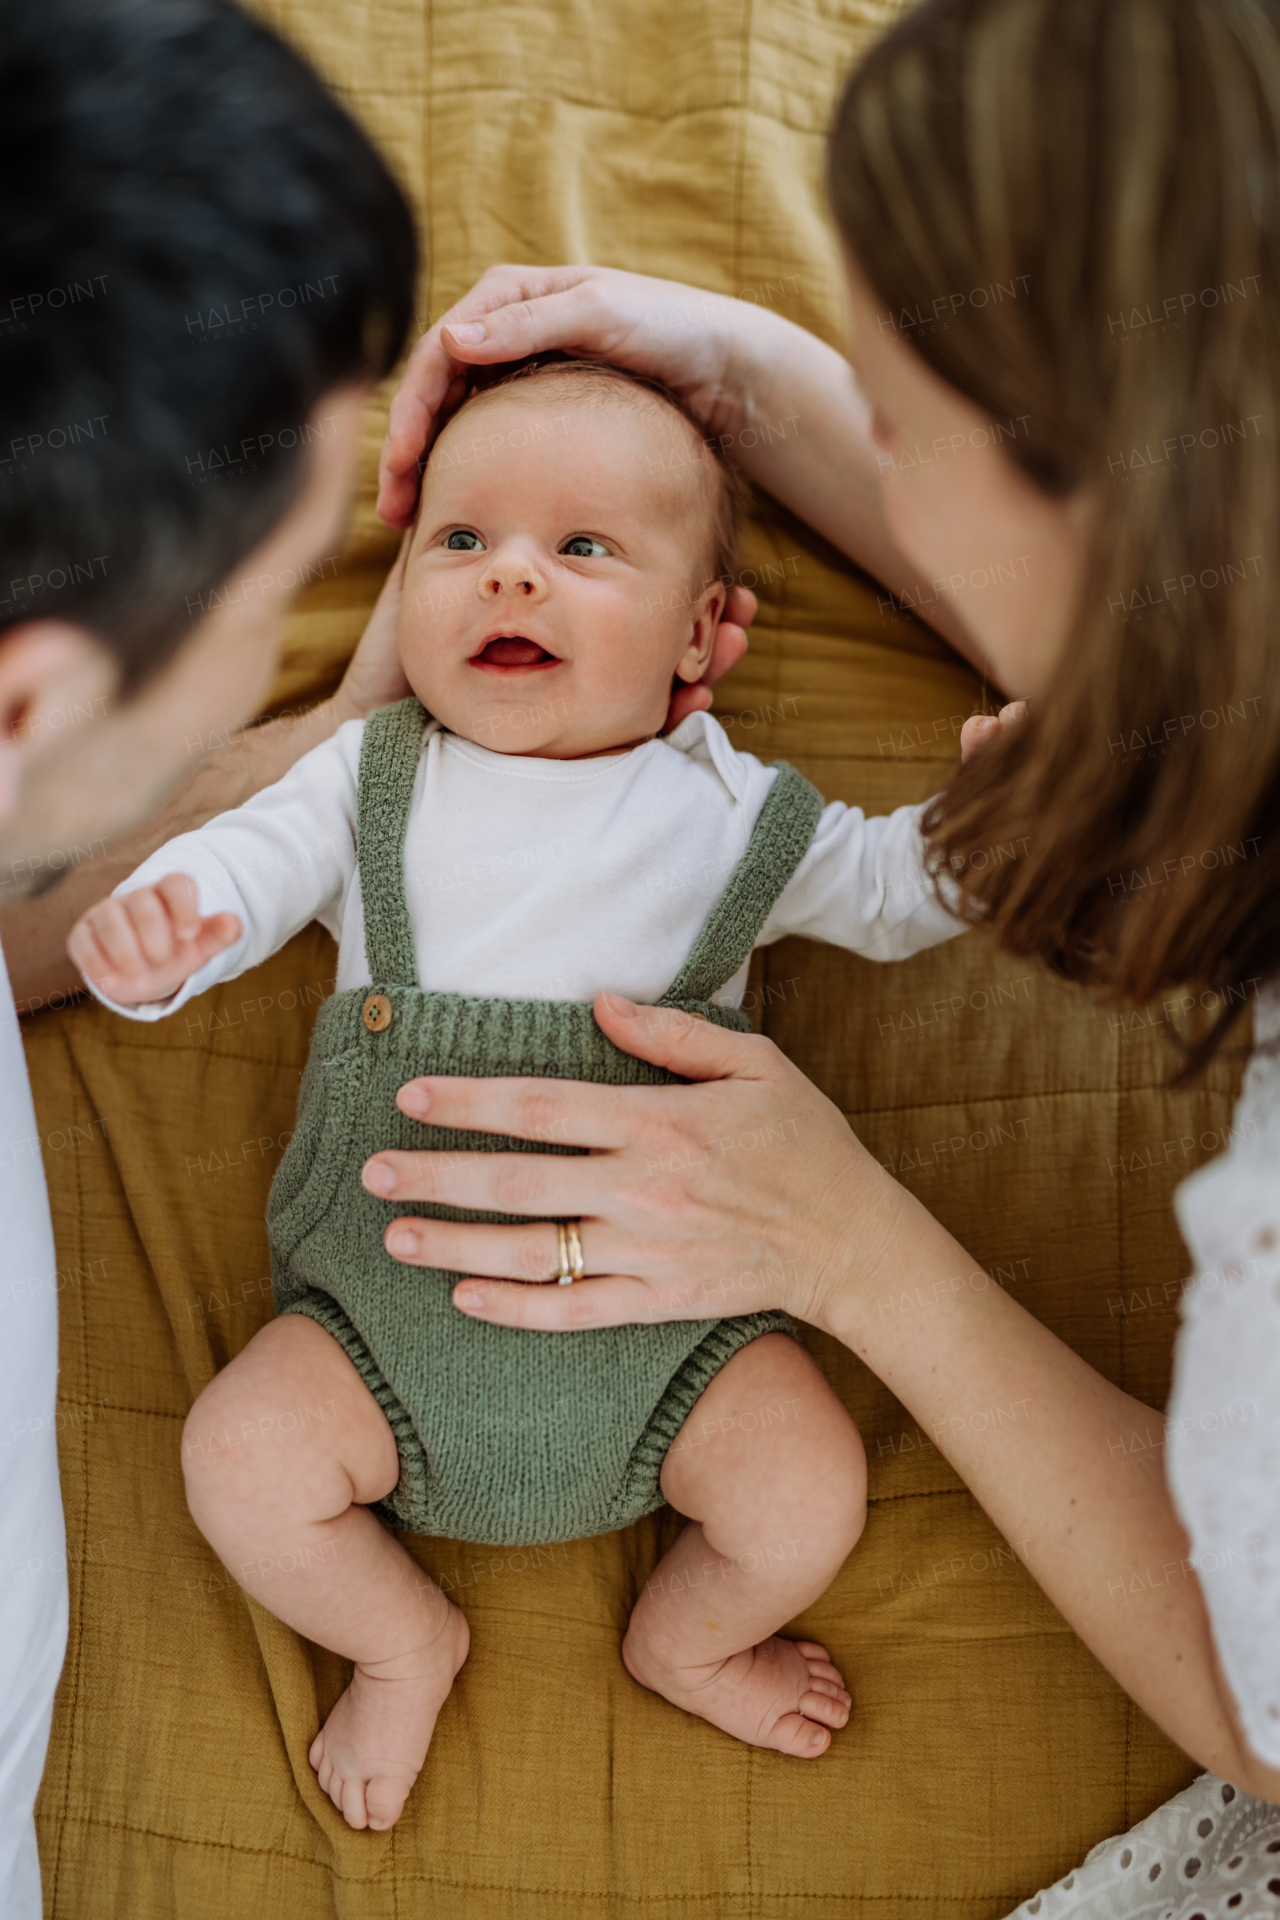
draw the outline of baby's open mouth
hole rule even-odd
[[[472,664],[508,669],[536,667],[556,663],[556,658],[538,643],[523,636],[502,636],[490,639],[473,658]]]

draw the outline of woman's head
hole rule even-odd
[[[925,0],[880,42],[851,80],[837,114],[830,155],[831,204],[852,264],[860,368],[878,410],[888,513],[928,592],[945,578],[1007,692],[1038,695],[1030,725],[969,764],[934,813],[935,844],[981,916],[1014,951],[1039,954],[1064,973],[1139,999],[1186,980],[1226,989],[1280,967],[1280,575],[1275,534],[1280,503],[1280,6],[1265,0]],[[1025,836],[1025,858],[995,859],[991,850]]]

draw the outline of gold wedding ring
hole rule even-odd
[[[566,1285],[582,1278],[584,1271],[583,1254],[580,1233],[581,1219],[556,1221],[559,1250],[559,1271],[550,1278],[560,1285]]]

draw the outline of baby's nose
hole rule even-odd
[[[496,598],[506,593],[531,599],[541,599],[545,593],[545,587],[536,569],[527,564],[513,561],[510,565],[494,564],[485,573],[480,584],[481,597]]]

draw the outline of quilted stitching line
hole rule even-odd
[[[545,102],[612,119],[663,127],[676,125],[683,121],[740,114],[751,120],[766,122],[820,143],[823,139],[822,130],[741,100],[726,100],[676,109],[665,113],[583,99],[550,88],[526,89],[496,83],[476,86],[450,85],[448,99],[491,99],[496,102]],[[373,96],[373,89],[361,89],[361,100]]]
[[[419,1874],[400,1875],[405,1884],[454,1892],[490,1892],[529,1897],[549,1896],[563,1903],[568,1899],[595,1899],[638,1907],[682,1901],[690,1905],[725,1901],[724,1889],[708,1893],[629,1894],[610,1887],[579,1889],[567,1894],[564,1886],[531,1886],[489,1882],[471,1878],[464,1881],[446,1880]],[[295,1861],[307,1867],[319,1868],[315,1859],[276,1848],[251,1848],[241,1843],[189,1838],[99,1817],[69,1816],[65,1825],[153,1839],[176,1846],[195,1847],[254,1859],[265,1858]],[[938,1907],[947,1902],[968,1913],[975,1899],[1010,1901],[1016,1905],[1024,1893],[984,1890],[962,1895],[936,1895],[901,1892],[849,1894],[849,1905],[865,1902],[928,1902]],[[794,1892],[780,1889],[768,1893],[770,1901],[822,1901],[829,1905],[833,1896],[827,1893]],[[370,1883],[367,1877],[350,1877],[331,1864],[322,1869],[337,1885],[366,1888]]]

